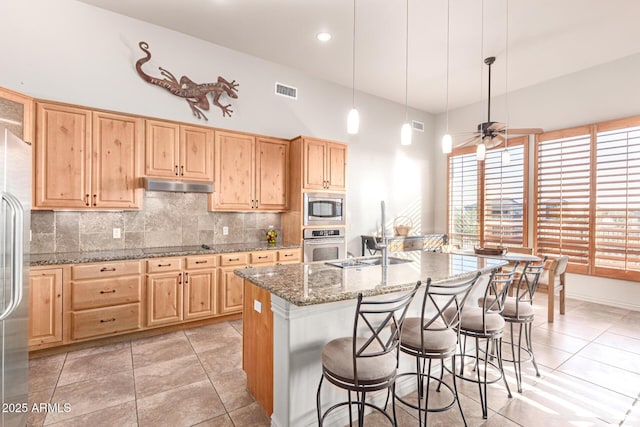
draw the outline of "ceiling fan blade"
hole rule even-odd
[[[543,133],[543,129],[539,128],[509,128],[505,130],[507,134],[520,135],[539,134]]]
[[[487,130],[494,131],[498,131],[502,130],[506,128],[506,124],[498,122],[494,122],[494,123],[490,125],[487,129]]]
[[[490,141],[485,143],[487,149],[491,149],[496,147],[502,144],[506,141],[506,138],[500,134],[497,134],[497,135],[490,139]]]
[[[481,139],[480,135],[477,135],[477,134],[471,137],[470,137],[455,145],[456,148],[468,145],[471,145],[471,143],[474,143],[480,140]]]

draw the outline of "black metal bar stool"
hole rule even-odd
[[[419,425],[428,425],[427,416],[429,412],[442,412],[451,408],[457,403],[465,427],[466,422],[458,396],[456,382],[456,376],[452,375],[453,387],[443,381],[443,369],[441,368],[439,378],[432,375],[432,360],[440,360],[443,365],[447,359],[451,359],[452,372],[455,371],[455,360],[459,337],[460,313],[472,288],[478,280],[480,272],[463,280],[432,284],[429,280],[426,284],[422,306],[421,316],[406,318],[402,330],[400,341],[400,351],[414,357],[416,361],[416,372],[400,373],[397,377],[408,376],[415,376],[417,384],[417,406],[398,396],[394,396],[404,404],[418,410]],[[437,382],[437,393],[443,385],[452,395],[452,399],[448,404],[438,407],[429,404],[430,383],[432,379]],[[424,423],[422,418],[424,414]]]
[[[408,307],[422,282],[418,282],[412,290],[394,298],[385,300],[370,298],[365,300],[362,294],[358,294],[356,310],[352,336],[334,339],[325,345],[322,352],[322,375],[318,387],[316,399],[319,426],[322,426],[327,415],[339,407],[348,406],[350,426],[352,422],[352,405],[357,405],[358,425],[363,425],[365,407],[373,408],[383,414],[393,425],[397,427],[395,403],[392,399],[393,419],[385,412],[386,404],[384,410],[366,401],[366,393],[387,389],[387,403],[390,395],[394,394],[398,362],[398,349],[400,333]],[[348,400],[333,405],[322,414],[321,389],[324,378],[332,384],[348,391]],[[352,392],[356,392],[356,399],[352,401]]]

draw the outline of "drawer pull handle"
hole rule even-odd
[[[293,254],[284,254],[284,257],[289,257],[293,256]]]
[[[116,270],[116,268],[110,268],[104,267],[100,269],[100,272],[108,272],[106,271],[115,272]]]
[[[168,264],[159,264],[156,266],[161,267],[170,267],[171,265],[171,263],[166,263]]]
[[[208,263],[208,261],[196,261],[195,264],[204,264]]]
[[[231,262],[235,261],[239,261],[241,259],[237,258],[230,258],[227,260]]]
[[[110,318],[112,319],[100,320],[100,324],[101,323],[115,322],[117,320],[114,318]]]
[[[268,256],[258,256],[258,259],[268,259]]]
[[[114,290],[106,291],[100,291],[100,295],[101,294],[116,293],[116,289],[112,289]]]

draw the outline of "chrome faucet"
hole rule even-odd
[[[383,268],[388,266],[388,249],[387,251],[388,244],[386,236],[385,226],[386,222],[385,208],[385,204],[384,199],[381,203],[381,242],[375,242],[375,249],[382,251],[382,266]]]

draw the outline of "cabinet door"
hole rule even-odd
[[[328,182],[328,188],[334,190],[338,190],[342,191],[346,190],[346,146],[341,144],[327,143],[326,171],[326,175]]]
[[[185,179],[194,180],[213,181],[213,146],[214,134],[213,129],[185,126],[180,126],[180,177]]]
[[[91,112],[87,110],[54,104],[37,103],[37,122],[35,152],[35,169],[34,208],[82,208],[89,206],[90,190],[90,180],[89,171],[91,135]]]
[[[33,270],[30,272],[29,317],[29,346],[48,343],[62,342],[62,269],[48,269],[46,270]]]
[[[166,274],[160,274],[148,275],[147,280],[147,326],[155,326],[180,322],[182,319],[183,306],[182,293],[182,273],[168,273]]]
[[[4,126],[30,144],[34,142],[34,137],[33,133],[35,129],[33,120],[34,116],[34,99],[25,95],[0,87],[0,108],[7,108],[9,116],[3,118],[15,119],[16,123],[3,123]]]
[[[322,141],[318,141],[310,139],[305,139],[303,143],[304,174],[303,185],[304,189],[325,189],[325,167],[326,143]]]
[[[283,210],[287,209],[288,178],[289,160],[289,142],[275,139],[258,138],[256,141],[256,196],[258,209],[271,210]]]
[[[213,203],[213,208],[221,210],[251,210],[255,204],[254,200],[254,136],[225,132],[216,132],[215,141],[215,173]]]
[[[205,270],[194,270],[185,272],[184,296],[184,320],[188,320],[213,316],[217,313],[216,304],[216,269],[207,269]]]
[[[175,178],[179,176],[179,125],[160,121],[146,120],[145,151],[146,149],[145,173],[147,176],[156,177]]]
[[[235,275],[234,271],[238,267],[232,267],[228,268],[220,268],[219,292],[220,306],[219,314],[228,314],[242,311],[243,301],[243,279]]]
[[[92,196],[91,203],[93,207],[102,208],[140,208],[141,189],[136,189],[140,168],[138,167],[140,159],[139,154],[142,141],[143,123],[142,119],[99,112],[93,112],[93,143]]]

